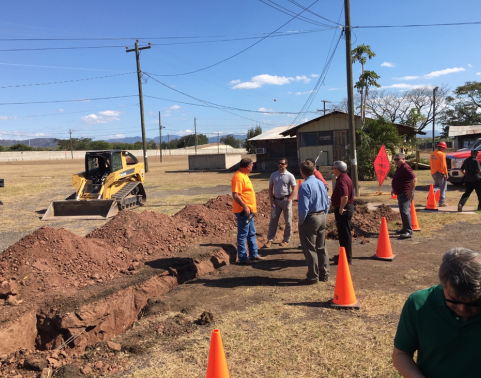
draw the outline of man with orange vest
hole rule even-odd
[[[447,148],[447,144],[444,142],[439,142],[437,145],[437,150],[432,152],[430,155],[430,161],[431,173],[434,180],[434,188],[435,192],[440,191],[439,203],[439,207],[446,207],[447,205],[445,202],[445,195],[447,187],[447,182],[448,174],[446,161],[446,157],[444,153],[445,149]]]

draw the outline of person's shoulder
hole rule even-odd
[[[423,306],[426,302],[432,298],[434,300],[441,295],[442,289],[441,285],[435,285],[435,286],[414,292],[409,296],[408,301],[417,309]]]

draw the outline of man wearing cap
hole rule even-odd
[[[292,226],[292,201],[296,191],[296,181],[294,175],[287,171],[288,162],[286,158],[281,158],[278,163],[279,169],[271,174],[269,182],[269,196],[271,211],[271,216],[268,229],[267,242],[262,248],[270,248],[275,238],[279,219],[282,212],[284,214],[285,226],[283,239],[280,245],[284,247],[288,244],[291,236]]]
[[[446,207],[447,205],[445,202],[445,196],[447,185],[447,181],[448,175],[446,159],[444,152],[448,145],[444,142],[439,142],[437,146],[437,150],[432,152],[430,155],[430,161],[431,173],[434,180],[434,188],[435,192],[440,191],[439,203],[439,207]]]
[[[411,294],[404,305],[394,340],[392,360],[394,366],[403,378],[426,378],[480,377],[479,357],[481,352],[481,253],[470,248],[456,247],[449,250],[443,257],[438,274],[440,284]],[[417,350],[416,361],[412,358]]]
[[[231,182],[231,187],[233,199],[233,211],[237,219],[238,232],[237,235],[237,247],[239,262],[241,264],[251,264],[258,260],[263,260],[264,258],[259,256],[256,241],[256,230],[253,218],[249,219],[249,215],[257,212],[255,192],[251,181],[247,174],[252,171],[253,165],[252,159],[245,158],[240,161],[240,168],[234,175]],[[246,239],[249,250],[249,257],[247,256],[246,243]]]
[[[299,191],[298,208],[299,237],[301,242],[301,246],[307,262],[308,268],[306,278],[300,281],[299,284],[304,285],[316,284],[320,281],[328,281],[329,277],[329,259],[325,242],[326,214],[329,208],[329,202],[326,188],[324,184],[314,176],[314,164],[307,160],[301,163],[300,170],[301,174],[305,181],[300,187]]]
[[[414,190],[417,183],[417,179],[412,169],[405,161],[405,156],[402,152],[395,155],[394,162],[397,168],[392,180],[392,188],[391,195],[397,195],[399,208],[402,222],[402,229],[395,233],[399,234],[401,239],[406,239],[411,238],[413,234],[411,216],[411,204],[414,194]]]
[[[462,196],[459,202],[458,207],[458,211],[462,212],[463,207],[467,201],[473,190],[477,192],[476,193],[478,198],[478,206],[477,210],[480,211],[481,209],[481,164],[477,159],[478,151],[474,149],[475,150],[471,150],[471,156],[464,160],[460,170],[464,175],[464,182],[466,187],[465,192]]]

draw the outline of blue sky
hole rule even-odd
[[[25,139],[39,137],[69,138],[69,129],[74,130],[72,136],[100,139],[140,136],[140,120],[135,53],[126,53],[126,47],[133,48],[136,38],[140,39],[140,47],[152,42],[152,48],[141,52],[141,69],[146,74],[143,85],[146,132],[148,138],[158,137],[158,113],[162,113],[163,134],[182,135],[194,132],[194,116],[197,120],[197,131],[208,135],[245,134],[250,127],[260,125],[264,130],[316,117],[315,111],[322,108],[322,100],[337,102],[346,97],[345,40],[340,40],[322,86],[306,113],[296,114],[302,110],[340,36],[340,26],[344,23],[343,0],[319,0],[309,8],[313,13],[301,13],[306,19],[295,19],[269,6],[281,6],[297,14],[302,9],[289,0],[197,1],[193,0],[157,1],[26,1],[3,2],[0,18],[0,139]],[[453,89],[467,81],[481,80],[481,53],[477,41],[481,31],[481,25],[405,28],[354,28],[352,45],[368,44],[377,55],[365,67],[379,73],[381,87],[395,91],[408,89],[418,85],[438,86],[444,84]],[[406,1],[399,2],[375,0],[364,2],[351,0],[351,21],[353,26],[394,25],[481,22],[481,1]],[[183,74],[215,64],[238,53],[238,55],[208,69],[182,76],[156,76]],[[354,65],[354,80],[360,74],[360,65]],[[298,0],[305,7],[314,1]],[[263,112],[290,112],[294,114],[269,114]],[[270,37],[260,40],[276,30]]]

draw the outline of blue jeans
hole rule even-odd
[[[412,227],[411,212],[411,204],[413,197],[410,199],[407,198],[407,194],[408,193],[404,192],[402,194],[398,195],[398,203],[401,217],[403,226],[402,229],[403,232],[406,232],[412,235],[413,233]]]
[[[237,220],[237,226],[238,231],[237,238],[237,247],[239,263],[245,261],[248,259],[245,241],[247,240],[248,247],[249,251],[249,258],[254,258],[258,256],[258,250],[256,242],[256,231],[255,224],[253,218],[247,225],[245,224],[246,216],[241,216],[241,213],[235,213]]]
[[[432,175],[434,182],[434,190],[436,193],[439,189],[440,191],[439,204],[444,204],[445,202],[445,195],[447,187],[447,178],[442,174],[438,172],[437,172],[433,174]]]

